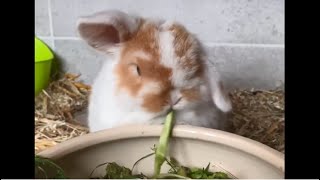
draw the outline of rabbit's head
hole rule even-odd
[[[95,13],[92,15],[80,18],[78,22],[78,30],[81,37],[91,46],[99,51],[113,55],[116,64],[113,72],[117,80],[116,88],[118,93],[125,93],[137,102],[145,111],[156,114],[166,113],[170,109],[180,110],[192,107],[203,101],[208,101],[213,99],[218,108],[225,112],[230,110],[231,106],[229,98],[224,94],[221,83],[215,74],[210,72],[205,55],[204,51],[196,37],[187,31],[185,27],[178,23],[159,20],[151,20],[129,15],[120,11],[112,10]]]

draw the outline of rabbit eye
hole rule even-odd
[[[141,72],[139,66],[136,65],[136,70],[138,75],[141,76]]]
[[[133,73],[134,73],[139,76],[141,76],[141,71],[138,65],[133,63],[131,63],[130,62],[129,67]]]

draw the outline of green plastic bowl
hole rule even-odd
[[[52,59],[53,61],[54,56],[53,54],[46,44],[39,39],[35,37],[35,95],[38,95],[42,90],[46,88],[48,84],[50,79],[51,69]]]

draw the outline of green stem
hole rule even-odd
[[[177,172],[177,171],[173,164],[166,158],[165,159],[165,160],[174,171],[176,174]]]
[[[151,153],[141,158],[135,162],[131,170],[133,173],[134,168],[137,164],[138,163],[142,160],[155,154],[156,153]]]
[[[160,138],[158,147],[156,149],[155,159],[154,178],[156,178],[159,176],[161,169],[161,167],[165,160],[169,142],[169,138],[170,138],[174,122],[174,111],[171,111],[167,116],[165,122]]]
[[[100,164],[95,167],[91,172],[89,176],[91,179],[92,177],[92,176],[95,170],[100,167],[107,164],[110,164],[110,162],[106,162],[101,164]]]

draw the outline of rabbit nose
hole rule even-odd
[[[181,99],[181,97],[176,100],[171,100],[171,101],[170,105],[171,103],[171,107],[177,104]]]
[[[179,90],[178,89],[174,89],[171,93],[170,104],[171,107],[177,104],[181,99],[182,98]]]

